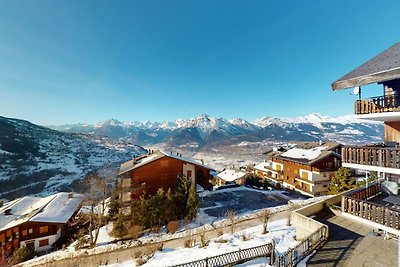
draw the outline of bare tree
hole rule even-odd
[[[262,234],[267,234],[268,232],[267,228],[268,224],[268,222],[272,214],[270,210],[266,209],[258,213],[258,219],[262,222],[263,230]]]
[[[233,210],[227,210],[225,214],[229,221],[230,221],[231,233],[232,235],[234,232],[234,226],[236,222],[235,213]]]
[[[106,222],[105,213],[107,207],[106,198],[110,195],[111,191],[109,184],[109,182],[112,177],[107,175],[102,175],[98,173],[92,173],[87,176],[86,181],[86,188],[84,204],[88,210],[87,218],[88,222],[89,240],[89,245],[91,248],[95,247],[97,240],[99,235],[100,229]]]

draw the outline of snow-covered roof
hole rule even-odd
[[[232,182],[238,179],[242,178],[248,174],[246,172],[238,171],[230,169],[227,169],[218,174],[217,177],[224,180],[228,182]]]
[[[65,223],[71,218],[78,208],[82,202],[83,197],[79,195],[71,195],[68,193],[59,193],[55,195],[55,196],[48,205],[47,205],[29,221],[40,222]]]
[[[124,163],[122,163],[120,168],[119,175],[120,175],[127,172],[154,161],[159,159],[163,157],[168,157],[180,160],[185,162],[204,167],[205,168],[210,170],[214,170],[216,169],[212,167],[204,164],[204,163],[188,157],[185,157],[180,154],[173,153],[171,152],[169,153],[164,151],[158,150],[153,153],[136,159],[133,159]]]
[[[293,148],[281,154],[281,156],[291,158],[300,159],[304,159],[311,160],[317,158],[321,153],[321,151],[326,149],[328,147],[326,146],[321,146],[317,147],[308,149],[300,148]]]
[[[299,162],[303,164],[311,165],[329,156],[334,156],[340,158],[340,155],[333,151],[340,146],[340,144],[331,142],[324,143],[320,142],[292,142],[293,146],[285,151],[281,152],[277,151],[270,152],[267,156],[270,158],[280,158],[286,160]]]
[[[40,197],[26,196],[4,204],[4,206],[0,208],[0,231],[2,231],[29,221],[43,222],[66,223],[76,210],[82,201],[82,197],[79,195],[67,193],[57,193],[57,194],[42,198]]]
[[[259,163],[252,168],[258,170],[259,170],[263,171],[268,170],[271,168],[271,163],[269,162],[263,162]]]

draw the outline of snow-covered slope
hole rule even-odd
[[[296,140],[303,141],[332,140],[344,143],[360,143],[381,142],[383,134],[383,127],[381,123],[357,120],[353,115],[330,117],[314,113],[301,117],[287,118],[264,117],[251,122],[238,118],[229,120],[222,118],[215,118],[204,114],[195,118],[185,120],[179,119],[172,122],[122,122],[115,120],[110,120],[94,125],[59,126],[55,129],[71,132],[90,133],[96,135],[102,135],[114,138],[122,138],[143,145],[165,144],[170,147],[181,147],[196,151],[202,148],[231,145],[243,142],[278,141],[291,141]]]
[[[105,164],[116,167],[122,162],[129,159],[134,155],[142,154],[146,151],[141,147],[126,141],[91,135],[65,133],[38,126],[23,120],[0,117],[0,197],[13,197],[33,193],[49,194],[63,190],[69,190],[72,182],[80,179],[89,171],[100,168]]]

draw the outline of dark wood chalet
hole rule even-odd
[[[82,201],[82,196],[71,193],[60,193],[43,198],[28,196],[14,200],[4,204],[0,209],[0,252],[10,256],[14,251],[23,246],[26,246],[33,249],[37,252],[43,252],[51,250],[54,243],[66,233],[66,224],[77,211]]]
[[[373,144],[362,146],[344,146],[342,153],[343,166],[358,169],[370,171],[377,171],[382,178],[398,182],[400,175],[400,150],[399,146],[400,140],[400,53],[400,43],[397,43],[371,59],[333,83],[332,84],[332,90],[340,90],[348,88],[355,88],[359,93],[359,99],[355,101],[355,116],[361,119],[379,121],[383,122],[384,126],[384,142],[380,144]],[[374,83],[382,85],[382,95],[365,99],[361,97],[362,86]]]
[[[151,194],[155,194],[160,187],[166,190],[175,188],[178,175],[182,175],[190,179],[195,183],[208,190],[212,189],[211,181],[215,172],[214,168],[210,167],[199,161],[185,157],[178,153],[169,153],[161,151],[156,151],[146,155],[133,159],[122,164],[118,175],[120,180],[121,198],[125,203],[138,198],[144,193]]]

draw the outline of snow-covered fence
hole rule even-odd
[[[274,266],[279,267],[283,267],[294,266],[311,253],[315,249],[326,241],[328,237],[328,226],[322,226],[317,230],[299,243],[296,247],[288,249],[285,253],[280,253],[276,252],[276,258]]]
[[[181,264],[175,265],[172,267],[208,267],[227,266],[231,266],[232,264],[236,264],[248,261],[257,258],[264,257],[268,257],[270,260],[269,264],[273,264],[274,247],[274,243],[272,242],[270,243],[255,247],[243,249],[203,259]]]

